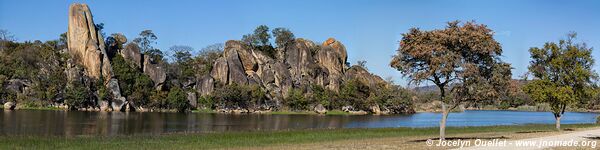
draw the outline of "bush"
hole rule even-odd
[[[79,83],[73,83],[72,86],[68,86],[66,92],[65,98],[65,102],[69,107],[70,109],[75,110],[79,108],[84,108],[88,106],[89,102],[87,101],[89,97],[88,98],[89,93],[88,88]]]
[[[338,109],[341,109],[341,107],[349,105],[356,109],[361,110],[369,110],[369,105],[371,105],[367,100],[368,98],[371,94],[371,89],[366,85],[356,79],[351,79],[349,80],[344,82],[340,88],[339,96],[338,100],[334,101],[334,107]]]
[[[168,108],[169,106],[167,99],[168,92],[164,91],[152,91],[150,95],[150,100],[148,104],[148,106],[155,108]]]
[[[382,85],[377,88],[378,90],[375,91],[369,96],[367,104],[372,105],[377,104],[382,108],[386,108],[392,113],[413,113],[414,111],[413,107],[412,98],[415,94],[399,86],[395,85],[390,85],[390,87],[384,86]]]
[[[215,90],[212,94],[214,96],[209,96],[199,99],[199,103],[200,103],[206,107],[210,106],[214,108],[225,109],[268,109],[267,106],[272,106],[272,102],[266,97],[266,93],[260,86],[256,85],[247,85],[229,84],[231,85],[217,86]]]
[[[198,99],[199,108],[206,109],[213,109],[215,105],[214,106],[215,101],[213,96],[208,95],[206,96],[200,96]]]
[[[168,104],[169,102],[169,107],[173,109],[177,109],[178,112],[183,112],[190,108],[190,106],[188,103],[187,99],[187,95],[183,90],[178,87],[173,87],[169,92],[167,98]]]
[[[310,97],[311,100],[310,101],[311,104],[320,104],[324,106],[324,107],[328,109],[332,109],[332,102],[330,102],[336,99],[337,99],[337,93],[334,92],[319,85],[311,85],[312,94]]]
[[[220,88],[217,88],[214,92],[215,100],[217,100],[216,106],[220,108],[242,108],[247,109],[249,105],[252,98],[252,96],[249,90],[244,86],[239,85],[235,84],[229,84],[231,85],[226,85]]]
[[[288,97],[285,98],[285,100],[284,104],[289,108],[292,110],[298,111],[299,110],[307,110],[309,106],[308,107],[309,103],[305,98],[303,94],[302,90],[298,89],[292,89],[294,88],[290,89],[288,93]]]

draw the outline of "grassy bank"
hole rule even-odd
[[[172,134],[156,136],[143,136],[139,135],[133,136],[100,137],[50,137],[28,136],[4,136],[0,137],[0,149],[212,149],[241,148],[295,144],[336,141],[343,140],[355,140],[379,138],[394,137],[404,137],[427,136],[434,138],[438,136],[438,128],[381,128],[379,129],[334,129],[312,130],[287,131],[237,132],[194,134]],[[554,125],[519,125],[517,126],[499,126],[477,127],[451,127],[447,129],[447,136],[453,136],[468,133],[473,133],[504,132],[509,133],[554,131]],[[595,127],[598,125],[592,124],[576,124],[572,125],[562,125],[565,129],[569,128],[571,129]]]

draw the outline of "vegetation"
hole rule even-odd
[[[444,140],[446,120],[449,112],[464,102],[469,101],[480,101],[486,99],[500,99],[504,94],[509,81],[511,77],[510,65],[500,61],[500,57],[502,50],[499,43],[494,40],[492,30],[485,25],[472,22],[467,22],[462,25],[457,21],[449,22],[447,27],[442,30],[422,31],[417,28],[412,28],[409,32],[404,34],[398,50],[398,54],[394,56],[391,65],[411,80],[412,83],[418,84],[422,82],[430,82],[436,85],[439,89],[442,112],[442,116],[440,124],[440,138]],[[453,92],[452,97],[447,97],[446,90]]]
[[[79,83],[74,83],[70,86],[67,86],[65,101],[66,102],[64,103],[68,105],[70,109],[75,110],[79,108],[84,108],[89,105],[91,105],[89,99],[89,91],[86,87]]]
[[[111,137],[95,136],[89,137],[85,136],[79,137],[61,137],[53,138],[34,136],[4,136],[0,137],[0,149],[12,149],[16,147],[18,149],[54,149],[58,148],[81,149],[109,149],[117,147],[124,149],[231,149],[240,148],[245,149],[255,147],[301,144],[347,140],[361,140],[381,138],[396,137],[406,138],[415,137],[431,138],[437,133],[437,129],[433,128],[375,128],[373,129],[330,129],[308,130],[284,131],[236,132],[193,134],[173,134],[156,136],[144,135],[121,136]],[[449,127],[449,135],[462,137],[466,134],[488,134],[492,133],[513,134],[520,132],[549,132],[553,131],[552,125],[518,125],[514,126],[496,126],[474,127]],[[593,127],[597,125],[591,124],[573,124],[564,126],[567,128],[577,129]]]
[[[532,99],[540,103],[549,103],[556,120],[556,128],[560,131],[560,121],[561,117],[564,113],[567,106],[579,103],[587,97],[594,95],[593,83],[597,76],[592,70],[594,63],[592,56],[592,49],[587,47],[585,43],[574,43],[573,41],[576,37],[575,32],[568,35],[566,40],[560,40],[558,44],[553,42],[548,42],[541,48],[534,47],[529,50],[531,54],[532,60],[528,70],[533,74],[534,79],[523,88],[526,93],[530,95]]]
[[[169,92],[167,98],[170,108],[175,109],[179,112],[183,112],[187,110],[190,107],[187,101],[187,95],[183,90],[178,87],[173,87]]]
[[[270,103],[265,96],[265,92],[260,88],[254,85],[246,85],[231,84],[222,86],[216,88],[211,97],[203,97],[204,101],[211,101],[215,102],[212,106],[220,109],[233,108],[244,109],[246,110],[255,108],[266,107],[264,104]]]
[[[285,105],[290,108],[290,109],[295,111],[306,110],[310,110],[309,101],[305,98],[304,93],[304,92],[299,89],[290,89],[288,93],[288,97],[285,100]]]

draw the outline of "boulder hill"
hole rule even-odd
[[[303,88],[313,85],[319,85],[333,91],[339,91],[341,83],[346,80],[355,79],[373,88],[377,85],[388,83],[378,76],[370,73],[364,68],[357,66],[347,67],[347,51],[341,42],[331,38],[320,44],[299,37],[283,48],[276,48],[279,53],[275,56],[270,56],[238,40],[231,40],[226,42],[222,56],[215,61],[210,74],[199,77],[185,84],[197,93],[192,93],[193,97],[197,94],[204,96],[212,93],[217,85],[227,85],[231,84],[244,85],[255,85],[266,91],[266,97],[274,102],[275,107],[279,107],[283,99],[289,95],[290,89]],[[100,102],[101,110],[122,110],[129,106],[135,109],[136,105],[121,96],[117,79],[113,75],[111,64],[108,54],[113,53],[122,56],[151,78],[157,90],[162,90],[162,86],[169,80],[162,66],[153,62],[151,58],[140,53],[140,48],[134,44],[129,44],[121,49],[112,49],[105,46],[102,35],[96,29],[90,9],[84,4],[71,4],[69,12],[68,51],[73,57],[73,61],[83,67],[83,72],[70,73],[96,79],[104,79],[104,84],[111,92],[113,102]],[[196,106],[195,97],[189,100],[192,106]]]

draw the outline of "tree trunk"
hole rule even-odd
[[[561,116],[559,115],[555,115],[556,123],[556,129],[560,131],[561,130],[560,127],[560,122]]]
[[[443,101],[442,104],[442,117],[440,123],[440,140],[445,140],[445,131],[447,119],[449,112],[449,110],[447,110],[447,107],[445,103]]]

